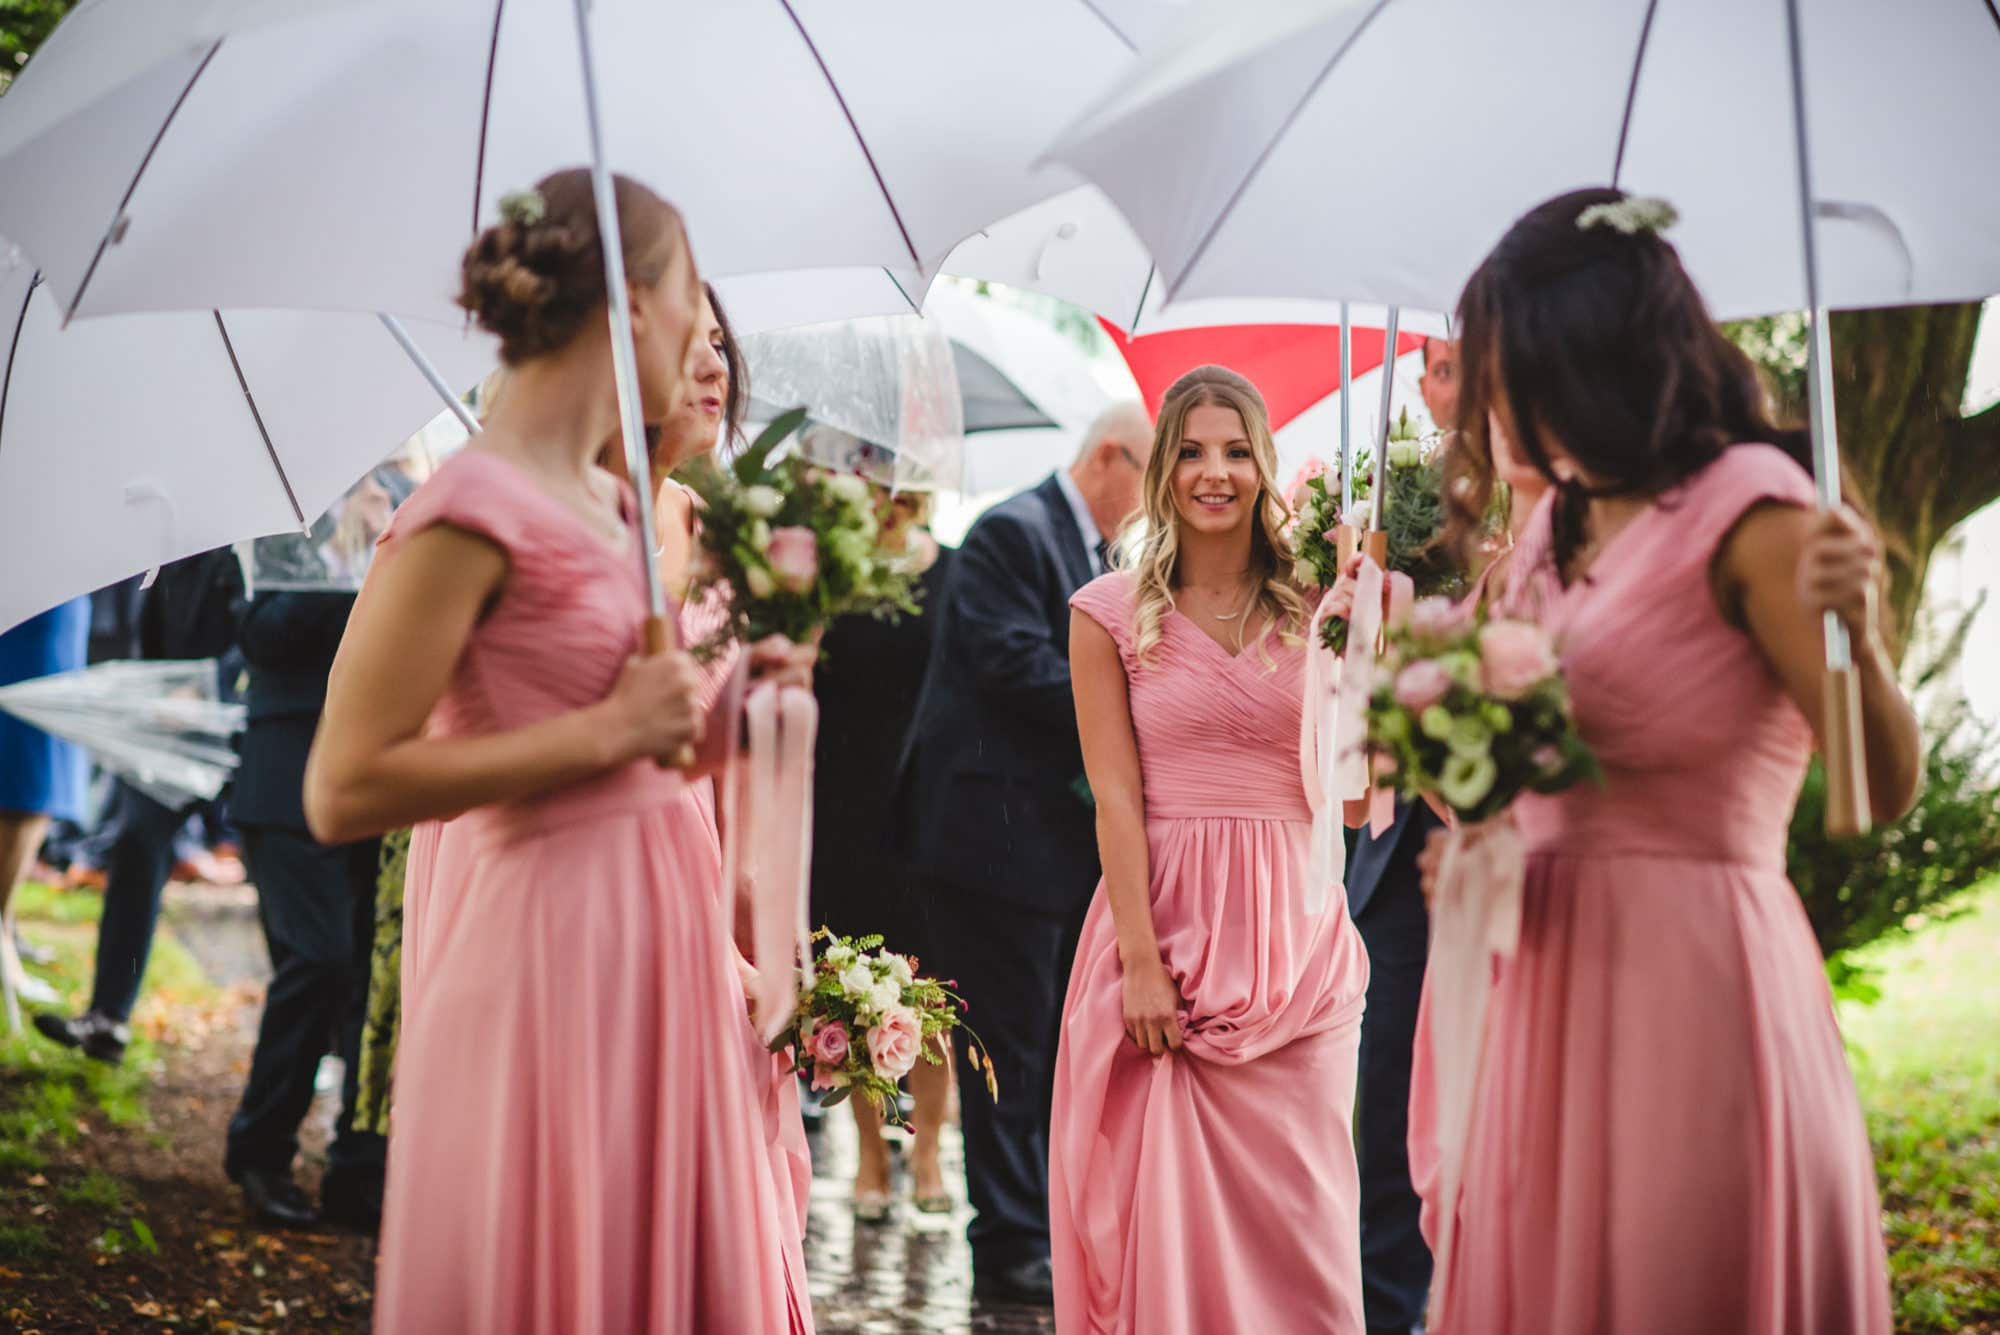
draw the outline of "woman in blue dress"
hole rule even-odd
[[[12,901],[15,888],[24,879],[40,849],[52,818],[81,819],[87,782],[87,762],[81,749],[0,712],[0,972],[4,972],[10,1026],[18,1031],[18,1018],[13,1012],[15,995],[48,1004],[58,999],[51,988],[24,972],[16,950]],[[0,686],[84,667],[91,614],[87,596],[60,605],[0,635]]]

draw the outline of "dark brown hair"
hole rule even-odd
[[[727,371],[728,389],[724,405],[724,421],[725,443],[738,443],[743,439],[743,422],[750,400],[749,364],[738,343],[720,297],[712,283],[705,283],[704,288],[721,334],[721,352]]]
[[[568,345],[606,300],[603,254],[589,169],[571,168],[548,175],[533,188],[540,205],[513,214],[481,232],[463,256],[458,303],[501,340],[501,360],[511,367]],[[613,181],[628,280],[635,288],[658,284],[686,240],[679,211],[646,187],[620,174]]]
[[[1461,363],[1460,458],[1446,471],[1447,544],[1464,551],[1488,506],[1494,475],[1487,414],[1496,401],[1505,401],[1518,435],[1513,447],[1556,486],[1553,556],[1564,571],[1583,543],[1591,498],[1663,495],[1739,443],[1769,442],[1811,469],[1808,437],[1775,421],[1770,397],[1752,362],[1716,325],[1674,248],[1660,233],[1643,229],[1629,234],[1607,224],[1579,230],[1577,220],[1584,209],[1625,199],[1622,191],[1594,187],[1565,194],[1538,206],[1516,222],[1478,268],[1463,292],[1458,315]],[[1552,443],[1557,441],[1589,480],[1557,476]]]

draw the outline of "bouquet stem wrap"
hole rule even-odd
[[[733,752],[724,779],[724,882],[732,891],[746,873],[751,887],[753,946],[757,971],[755,1010],[759,1034],[767,1043],[791,1021],[801,986],[809,986],[811,962],[808,925],[812,824],[812,779],[819,706],[809,690],[764,683],[750,689],[742,706],[747,735],[747,792],[739,800]]]
[[[1357,576],[1352,614],[1338,696],[1338,713],[1335,730],[1335,793],[1344,800],[1368,798],[1370,830],[1379,837],[1394,823],[1394,798],[1387,789],[1372,789],[1367,748],[1367,710],[1378,670],[1379,641],[1385,624],[1383,591],[1388,589],[1387,625],[1400,624],[1407,616],[1413,601],[1413,581],[1400,573],[1386,573],[1372,557],[1366,557]]]
[[[1328,617],[1332,594],[1330,589],[1323,597],[1310,622],[1307,638],[1299,752],[1302,781],[1312,815],[1309,871],[1305,895],[1306,913],[1317,914],[1323,909],[1328,885],[1343,874],[1342,801],[1347,795],[1340,786],[1341,756],[1339,737],[1342,662],[1322,642],[1322,629]]]
[[[1428,1022],[1433,1062],[1439,1166],[1438,1220],[1435,1259],[1440,1288],[1447,1280],[1462,1184],[1471,1110],[1483,1062],[1485,1019],[1495,957],[1512,957],[1519,941],[1525,874],[1525,850],[1512,818],[1503,815],[1489,821],[1453,827],[1448,833],[1429,906],[1430,920]]]

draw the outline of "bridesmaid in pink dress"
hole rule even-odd
[[[1339,884],[1308,885],[1310,814],[1297,760],[1306,608],[1291,584],[1272,441],[1262,400],[1247,380],[1217,366],[1190,371],[1165,397],[1144,484],[1146,536],[1131,570],[1099,578],[1073,598],[1071,676],[1106,876],[1086,921],[1071,977],[1056,1072],[1050,1153],[1052,1243],[1057,1327],[1067,1335],[1362,1332],[1358,1194],[1351,1116],[1368,963]]]
[[[1451,1335],[1583,1335],[1594,1332],[1821,1335],[1890,1330],[1880,1215],[1869,1146],[1813,935],[1785,870],[1786,830],[1822,714],[1822,611],[1835,610],[1852,634],[1863,691],[1869,791],[1877,820],[1894,819],[1915,796],[1920,744],[1875,621],[1881,565],[1872,533],[1852,512],[1817,517],[1801,438],[1773,426],[1751,363],[1714,326],[1672,247],[1653,230],[1578,225],[1584,210],[1622,197],[1594,189],[1554,199],[1517,222],[1472,280],[1462,302],[1466,426],[1476,452],[1503,467],[1532,466],[1554,483],[1513,557],[1505,603],[1556,632],[1580,727],[1606,768],[1606,783],[1516,803],[1529,860],[1517,950],[1496,959],[1458,1199],[1440,1200],[1434,1054],[1420,1038],[1412,1098],[1411,1153],[1434,1244],[1442,1211],[1455,1211],[1455,1238],[1435,1280],[1432,1330]],[[1426,995],[1454,984],[1432,971]]]
[[[479,237],[464,259],[464,303],[500,340],[511,378],[480,439],[448,463],[400,510],[354,611],[307,779],[306,806],[316,834],[336,842],[410,821],[419,824],[406,893],[403,1032],[376,1304],[376,1329],[387,1332],[779,1332],[811,1330],[794,1204],[760,1128],[768,1074],[748,1041],[712,843],[680,773],[656,761],[699,743],[696,773],[725,731],[702,717],[698,672],[684,653],[640,659],[645,608],[631,492],[592,464],[600,443],[618,430],[598,238],[588,173],[575,169],[540,183],[541,217],[519,214]],[[676,403],[700,291],[678,215],[648,190],[621,178],[617,191],[644,402],[655,421]],[[751,668],[806,683],[804,658],[760,647]]]

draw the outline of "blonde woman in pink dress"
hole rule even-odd
[[[1144,484],[1144,535],[1130,570],[1100,577],[1072,599],[1071,673],[1105,876],[1083,929],[1066,1002],[1050,1132],[1051,1217],[1057,1327],[1067,1335],[1184,1335],[1362,1332],[1357,1170],[1350,1121],[1368,963],[1339,884],[1307,884],[1311,818],[1297,760],[1307,608],[1294,586],[1264,402],[1246,379],[1216,366],[1185,375],[1165,396]]]
[[[1461,308],[1466,423],[1475,453],[1502,468],[1533,467],[1553,484],[1513,556],[1504,603],[1556,633],[1580,728],[1605,767],[1605,784],[1520,799],[1513,812],[1529,854],[1517,949],[1495,960],[1459,1193],[1442,1200],[1432,1095],[1442,1055],[1420,1041],[1412,1097],[1412,1159],[1434,1243],[1447,1210],[1456,1235],[1436,1274],[1431,1329],[1446,1335],[1876,1335],[1891,1329],[1880,1216],[1870,1151],[1816,943],[1785,869],[1787,825],[1823,712],[1822,612],[1835,611],[1852,634],[1862,687],[1868,790],[1877,820],[1893,820],[1912,802],[1919,773],[1919,736],[1876,625],[1879,547],[1855,513],[1815,514],[1804,439],[1773,424],[1751,363],[1716,329],[1671,245],[1615,190],[1586,190],[1549,201],[1518,221],[1470,281]],[[1454,985],[1433,967],[1426,993]]]
[[[658,760],[698,747],[697,774],[724,727],[702,716],[698,671],[685,653],[640,658],[645,605],[632,493],[592,462],[618,421],[590,176],[579,168],[542,181],[539,210],[519,210],[476,240],[463,261],[463,303],[500,341],[510,381],[479,439],[442,467],[398,513],[355,607],[306,779],[306,810],[317,836],[335,842],[418,821],[406,892],[402,1034],[375,1314],[382,1332],[686,1333],[810,1331],[796,1212],[760,1126],[768,1071],[753,1059],[710,838],[678,772]],[[700,290],[678,214],[647,189],[620,178],[617,188],[643,402],[656,421],[677,403]],[[804,657],[760,645],[751,668],[807,683]]]

